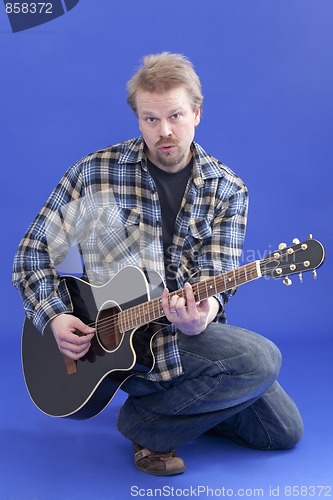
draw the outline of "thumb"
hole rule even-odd
[[[84,334],[90,334],[95,332],[95,328],[91,327],[92,326],[87,325],[81,321],[78,317],[74,317],[73,326],[75,328]]]
[[[210,304],[208,299],[203,299],[205,300],[200,301],[200,303],[198,307],[199,310],[203,312],[209,312],[210,308]]]

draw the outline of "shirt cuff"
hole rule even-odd
[[[33,323],[36,328],[42,333],[44,333],[46,327],[51,319],[60,314],[69,313],[73,313],[73,307],[71,303],[65,304],[58,296],[54,296],[41,303],[39,307],[36,311],[33,319]]]

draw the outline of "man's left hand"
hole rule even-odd
[[[186,283],[184,287],[185,293],[185,298],[178,295],[174,295],[170,296],[168,289],[165,289],[162,295],[162,305],[166,318],[186,335],[191,336],[197,335],[203,332],[211,321],[215,318],[219,309],[219,302],[213,297],[203,300],[198,303],[195,299],[192,287],[189,283]]]

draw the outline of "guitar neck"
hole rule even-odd
[[[195,299],[198,302],[251,281],[261,277],[260,265],[260,261],[255,261],[233,270],[197,283],[192,286]],[[143,326],[153,321],[163,318],[165,315],[162,307],[161,298],[156,298],[120,312],[118,316],[118,322],[119,328],[122,333],[129,330]],[[170,296],[177,295],[185,298],[185,292],[182,288],[178,290],[170,293]]]

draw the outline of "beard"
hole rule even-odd
[[[158,160],[159,164],[165,167],[169,167],[176,166],[180,164],[184,161],[187,156],[185,152],[182,150],[177,150],[177,151],[170,153],[162,154],[158,151],[156,154],[156,159]]]
[[[156,150],[155,157],[159,164],[165,167],[173,167],[178,165],[182,163],[186,158],[188,153],[184,151],[184,149],[180,147],[178,141],[172,138],[165,138],[159,140],[155,145]],[[158,147],[162,146],[169,145],[176,148],[169,152],[161,152]]]

